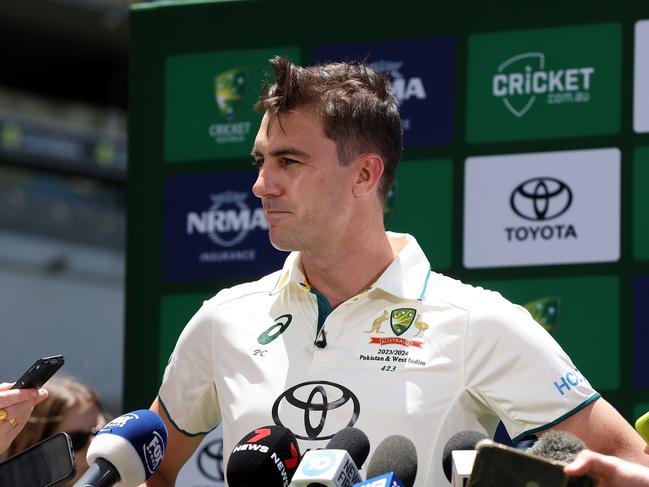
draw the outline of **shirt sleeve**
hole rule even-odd
[[[512,304],[497,293],[490,291],[479,290],[479,296],[471,310],[467,324],[465,348],[465,384],[469,393],[481,404],[498,415],[512,438],[519,439],[556,424],[600,397],[555,340],[531,316],[525,308]]]
[[[207,433],[218,425],[221,416],[216,388],[212,374],[213,368],[213,321],[206,302],[188,323],[182,332],[172,353],[164,373],[163,380],[158,396],[168,416],[177,429],[190,436]]]

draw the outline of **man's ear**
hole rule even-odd
[[[357,197],[361,197],[378,190],[379,183],[384,170],[384,163],[382,158],[377,154],[371,152],[366,154],[361,154],[353,163],[356,168],[356,177],[353,184],[353,194]]]

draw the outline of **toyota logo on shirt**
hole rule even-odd
[[[511,194],[510,199],[510,205],[513,211],[519,216],[527,220],[536,221],[544,221],[551,220],[560,216],[566,212],[571,206],[573,197],[570,187],[565,183],[559,179],[548,177],[537,177],[525,181],[516,187]]]
[[[343,386],[329,381],[309,381],[291,387],[278,397],[273,405],[272,416],[275,423],[290,429],[298,439],[307,440],[329,440],[339,431],[344,428],[354,426],[360,414],[360,403],[354,392]]]

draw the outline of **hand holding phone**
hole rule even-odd
[[[57,356],[46,357],[37,359],[34,363],[15,383],[12,389],[41,388],[54,374],[64,363],[64,359],[63,355],[55,355]]]

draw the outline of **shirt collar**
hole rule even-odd
[[[370,289],[377,288],[403,299],[416,300],[422,300],[431,272],[430,265],[425,255],[414,237],[408,234],[403,234],[387,232],[388,237],[391,241],[402,240],[396,244],[403,247],[397,256]],[[290,253],[285,262],[277,282],[270,294],[276,294],[292,282],[305,291],[309,291],[310,287],[306,278],[300,267],[300,252],[295,251]]]

